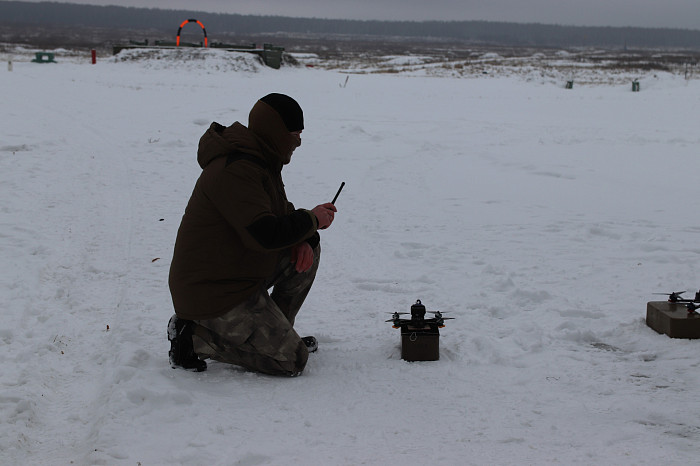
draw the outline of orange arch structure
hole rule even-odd
[[[208,40],[206,30],[203,24],[199,20],[193,19],[189,19],[182,22],[178,30],[177,35],[176,46],[180,46],[180,36],[182,28],[187,24],[192,22],[197,24],[202,28],[204,35],[204,47],[208,47]]]

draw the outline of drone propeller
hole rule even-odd
[[[698,309],[700,308],[700,303],[698,304],[696,304],[692,302],[688,302],[686,305],[686,307],[689,313],[693,313],[694,312]]]
[[[682,294],[686,292],[687,291],[676,291],[678,292],[666,293],[654,293],[652,294],[659,295],[664,295],[669,297],[668,300],[670,302],[676,302],[685,300],[681,297]]]

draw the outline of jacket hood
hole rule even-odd
[[[217,122],[213,122],[208,129],[200,139],[197,154],[197,160],[202,170],[213,160],[219,157],[228,155],[233,152],[241,152],[253,154],[259,154],[261,151],[259,142],[253,133],[248,130],[245,126],[237,122],[227,128]]]
[[[289,163],[293,150],[300,145],[299,140],[292,135],[288,129],[279,113],[271,106],[259,99],[250,111],[248,128],[255,134],[267,159],[276,159],[280,165],[284,165]]]
[[[294,149],[300,145],[300,141],[289,132],[282,118],[273,107],[264,102],[258,100],[250,112],[248,128],[238,122],[226,127],[214,121],[200,139],[198,148],[197,157],[199,165],[203,169],[216,158],[227,155],[233,152],[243,152],[263,157],[271,167],[276,167],[281,170],[282,166],[289,163]]]

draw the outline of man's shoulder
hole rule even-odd
[[[248,153],[240,151],[233,151],[227,155],[226,159],[225,166],[228,167],[232,164],[239,161],[247,161],[252,163],[263,169],[268,169],[268,165],[264,159],[258,156]]]

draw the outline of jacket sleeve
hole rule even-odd
[[[304,210],[298,210],[283,216],[275,216],[271,215],[263,217],[246,227],[247,232],[265,249],[284,249],[307,239],[309,231],[315,231],[315,226],[312,218],[314,214]]]
[[[210,198],[217,209],[240,236],[246,247],[259,251],[281,250],[317,236],[318,222],[313,212],[303,209],[296,209],[284,215],[275,215],[272,210],[272,200],[264,188],[265,171],[246,161],[240,161],[240,165],[247,164],[247,169],[225,170],[221,173]]]
[[[312,236],[306,239],[306,242],[314,249],[320,242],[320,236],[317,230]],[[295,209],[294,204],[288,201],[287,204],[287,212],[294,211]],[[313,218],[317,226],[317,219],[313,213],[309,212]]]

